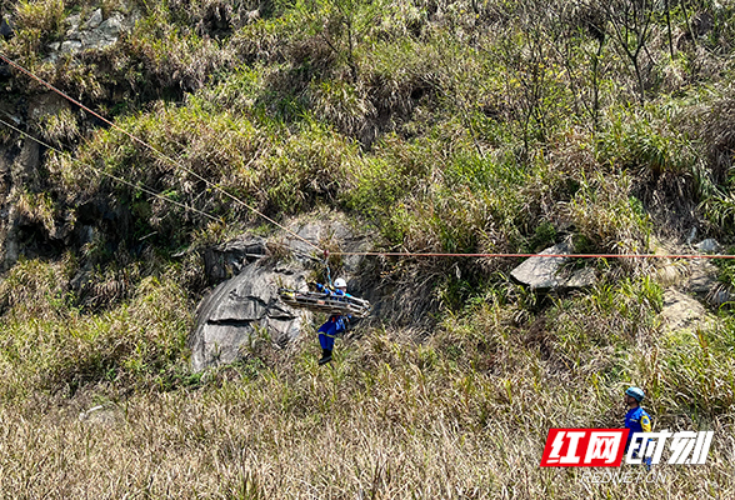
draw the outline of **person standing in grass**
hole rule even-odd
[[[322,358],[318,361],[319,365],[323,365],[331,361],[333,348],[336,336],[346,331],[346,327],[349,323],[351,319],[351,315],[345,315],[333,314],[319,329],[319,340],[323,353]],[[352,297],[347,292],[346,280],[339,278],[334,283],[335,289],[334,293],[322,284],[315,284],[318,290],[326,293],[326,296],[333,296],[339,298],[343,298]]]
[[[651,420],[649,415],[640,405],[645,396],[643,390],[637,387],[629,387],[625,392],[625,403],[628,408],[628,411],[625,417],[625,428],[630,429],[625,448],[625,452],[627,453],[634,433],[647,432],[651,432]],[[650,470],[652,457],[645,457],[644,462],[647,470]],[[643,449],[643,443],[640,448]],[[636,454],[640,452],[640,449]]]

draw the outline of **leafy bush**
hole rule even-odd
[[[350,173],[360,160],[357,147],[353,143],[314,121],[307,121],[297,134],[282,139],[281,147],[262,159],[262,168],[258,182],[268,198],[263,200],[270,208],[289,213],[295,213],[311,206],[318,198],[335,205],[341,193],[349,188]]]
[[[63,26],[65,4],[64,0],[22,0],[15,6],[15,13],[19,30],[36,30],[50,34],[56,34]]]
[[[707,327],[693,331],[685,330],[677,332],[670,332],[663,340],[660,350],[661,362],[645,368],[652,388],[662,399],[662,405],[671,406],[677,405],[686,409],[694,420],[710,419],[732,407],[735,402],[735,366],[731,355],[735,338],[733,319],[729,317],[720,325]]]
[[[596,373],[600,377],[614,383],[621,377],[626,361],[626,353],[640,338],[649,338],[659,326],[656,316],[663,304],[663,289],[648,278],[637,281],[626,279],[620,283],[606,282],[598,283],[589,294],[577,299],[559,299],[548,312],[545,324],[549,331],[545,333],[549,355],[569,370],[587,376]]]
[[[259,192],[248,182],[249,168],[262,137],[248,120],[224,114],[213,115],[202,108],[200,102],[193,100],[191,105],[177,108],[159,103],[152,112],[119,120],[120,127],[153,146],[157,152],[151,150],[118,131],[111,130],[98,134],[94,140],[84,145],[73,159],[66,156],[52,156],[49,169],[62,186],[69,186],[59,194],[70,199],[90,198],[101,192],[113,192],[145,227],[140,231],[158,231],[174,245],[186,238],[188,229],[202,223],[201,216],[165,202],[158,198],[152,198],[135,189],[104,176],[95,174],[91,167],[125,179],[133,184],[140,183],[179,203],[186,203],[206,212],[225,216],[239,214],[243,207],[232,203],[220,193],[212,190],[206,198],[201,196],[202,190],[208,189],[208,184],[203,180],[247,194]],[[184,147],[187,152],[186,157],[178,157]],[[123,237],[132,235],[118,234]]]
[[[433,44],[425,45],[414,40],[402,38],[391,42],[382,41],[372,44],[370,50],[361,55],[361,79],[378,116],[395,120],[405,120],[421,98],[440,92],[440,76],[443,71],[437,49]]]
[[[146,18],[136,24],[134,31],[117,46],[115,51],[119,54],[117,64],[112,65],[122,74],[135,75],[132,71],[138,70],[138,77],[132,82],[133,90],[147,90],[152,85],[161,89],[169,89],[174,92],[199,90],[217,72],[231,64],[232,56],[227,50],[222,50],[215,41],[200,37],[185,30],[180,30],[166,20],[167,13],[162,8],[155,11]]]
[[[374,146],[372,153],[361,161],[351,165],[352,187],[340,194],[346,207],[356,210],[372,219],[386,223],[391,217],[400,202],[410,199],[432,169],[435,150],[431,143],[423,142],[408,142],[395,135],[388,135]]]
[[[58,211],[57,206],[51,198],[48,193],[34,193],[24,188],[11,192],[11,198],[15,203],[17,213],[20,219],[32,224],[37,224],[44,228],[47,233],[51,233],[55,228],[55,221]]]
[[[603,165],[611,165],[617,168],[628,169],[644,178],[649,176],[670,173],[678,175],[692,175],[697,159],[697,151],[685,132],[678,129],[677,107],[673,104],[668,110],[657,105],[648,107],[642,110],[613,108],[608,111],[610,118],[598,139],[597,148],[598,161]]]
[[[347,83],[337,81],[333,82],[322,82],[318,84],[313,83],[309,91],[311,106],[314,111],[315,117],[321,121],[334,125],[342,134],[359,138],[359,134],[370,126],[370,120],[374,119],[376,112],[375,108],[365,94],[364,89],[357,89]]]
[[[68,282],[70,275],[75,269],[75,264],[72,257],[68,256],[59,263],[48,263],[38,260],[28,260],[22,257],[0,283],[0,303],[6,315],[21,321],[44,320],[63,318],[68,307]]]
[[[5,42],[4,37],[0,37],[0,49],[12,58],[20,59],[21,63],[35,68],[46,50],[45,44],[55,39],[63,32],[65,15],[65,0],[23,0],[14,4],[15,36],[11,39]]]
[[[631,196],[633,178],[625,173],[613,176],[598,173],[591,179],[582,179],[578,191],[569,203],[565,205],[566,215],[574,226],[576,233],[583,236],[597,248],[606,252],[626,254],[645,253],[649,250],[650,239],[653,229],[651,220],[638,200]],[[634,268],[644,264],[627,261]]]
[[[58,113],[54,114],[50,114],[43,117],[43,134],[46,140],[50,141],[57,144],[68,144],[77,139],[80,133],[79,126],[77,118],[71,110],[65,108]]]

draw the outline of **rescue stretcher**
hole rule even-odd
[[[329,314],[350,315],[359,318],[367,317],[370,313],[371,307],[369,301],[350,296],[346,297],[328,296],[323,292],[301,291],[284,288],[279,288],[278,292],[280,297],[283,302],[292,307],[307,309],[316,312],[324,312]]]

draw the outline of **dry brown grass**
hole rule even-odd
[[[583,388],[580,395],[555,384],[549,375],[525,378],[535,370],[547,371],[542,362],[503,377],[489,373],[461,374],[448,364],[432,367],[416,363],[429,349],[402,344],[398,337],[376,337],[340,356],[332,368],[316,368],[312,352],[301,352],[303,345],[287,356],[290,363],[251,380],[222,375],[203,389],[137,395],[125,402],[109,403],[101,410],[79,417],[79,413],[95,404],[82,397],[63,408],[44,412],[34,408],[21,411],[8,405],[0,410],[0,488],[7,498],[68,498],[380,498],[638,498],[693,498],[716,490],[722,499],[734,493],[730,423],[726,417],[711,423],[717,437],[707,466],[696,468],[661,466],[665,482],[636,486],[593,487],[581,481],[581,470],[541,469],[538,465],[548,427],[568,425],[591,426],[616,425],[608,417],[594,418],[595,409],[608,404],[610,395]],[[486,421],[477,426],[477,404],[485,401]]]

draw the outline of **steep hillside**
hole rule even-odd
[[[367,258],[359,279],[375,298],[399,301],[337,343],[333,364],[319,368],[315,323],[285,347],[264,334],[254,337],[241,362],[202,374],[191,373],[187,343],[198,302],[217,282],[205,273],[204,257],[213,247],[245,234],[277,239],[277,224],[338,213],[360,234],[370,234],[372,250],[411,253],[534,253],[566,240],[583,254],[700,253],[695,244],[712,237],[726,256],[735,248],[733,55],[735,51],[735,3],[704,0],[521,1],[245,0],[0,0],[0,56],[0,107],[0,417],[0,489],[6,497],[305,498],[428,498],[733,497],[735,322],[729,298],[735,282],[735,262],[721,258],[706,265],[679,259],[580,259],[572,264],[593,268],[597,284],[571,293],[539,294],[509,279],[518,258]],[[623,390],[631,384],[643,387],[655,429],[716,431],[707,466],[661,466],[651,482],[593,485],[577,470],[538,467],[549,427],[621,427],[624,415]],[[289,252],[273,244],[269,261],[287,261]],[[334,237],[322,243],[337,255],[341,244]]]

